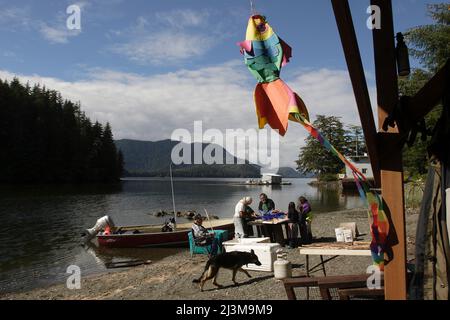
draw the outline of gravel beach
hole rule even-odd
[[[245,274],[238,273],[237,279],[239,286],[233,286],[231,279],[231,270],[222,270],[217,281],[225,287],[217,290],[209,281],[205,286],[205,292],[200,292],[198,285],[192,283],[193,279],[198,278],[202,272],[207,259],[204,255],[197,255],[191,258],[188,250],[180,249],[180,252],[153,264],[131,268],[118,272],[114,272],[82,278],[81,290],[68,290],[64,284],[33,290],[28,292],[8,294],[0,296],[1,300],[26,300],[30,299],[47,300],[89,300],[93,299],[110,300],[241,300],[286,300],[286,294],[282,283],[273,278],[273,274],[261,272],[250,272],[253,278],[249,279]],[[336,212],[316,215],[313,225],[314,236],[318,239],[334,238],[334,230],[341,222],[356,222],[363,241],[370,240],[367,212],[363,210]],[[371,257],[340,257],[327,264],[328,275],[358,274],[365,273],[367,268],[371,263]],[[408,248],[408,259],[413,258],[415,228],[418,215],[414,212],[409,212],[407,216]],[[288,250],[288,259],[293,263],[293,276],[305,275],[305,257],[300,255],[298,249]],[[305,289],[300,289],[296,292],[299,299],[305,299]],[[313,289],[311,299],[319,298],[318,292]],[[314,265],[319,262],[319,258],[311,257],[311,264]],[[323,275],[318,271],[317,276]]]

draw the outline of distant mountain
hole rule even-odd
[[[155,177],[164,177],[169,175],[169,168],[171,161],[171,156],[173,148],[180,142],[168,140],[154,142],[130,140],[119,140],[115,141],[117,149],[121,150],[124,157],[126,176]],[[248,178],[259,178],[261,167],[248,163],[240,165],[236,164],[238,160],[224,149],[216,145],[210,145],[215,147],[217,151],[223,152],[223,163],[226,163],[226,159],[232,159],[235,164],[231,165],[226,164],[222,165],[209,165],[205,164],[193,165],[181,165],[173,167],[173,175],[179,177],[225,177]],[[190,147],[191,153],[191,163],[194,163],[194,147],[200,148],[199,144],[184,145],[187,151]],[[209,146],[208,144],[201,144],[202,151]]]
[[[281,175],[284,178],[311,178],[315,175],[311,174],[303,174],[290,167],[282,167],[279,169],[277,174]]]

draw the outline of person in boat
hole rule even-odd
[[[205,247],[211,245],[211,251],[210,256],[216,256],[221,245],[213,232],[209,232],[203,225],[203,217],[198,213],[194,218],[194,223],[192,227],[192,231],[194,239],[196,245]]]
[[[235,234],[236,238],[248,238],[248,230],[247,221],[251,220],[256,218],[256,214],[250,206],[254,200],[250,197],[245,197],[238,202],[235,208],[234,221],[235,230]]]
[[[264,193],[263,192],[260,196],[260,201],[259,205],[258,210],[261,215],[264,215],[269,213],[275,210],[275,204],[273,200],[268,198],[268,196]]]
[[[311,243],[313,239],[312,230],[311,226],[313,218],[311,205],[310,204],[306,198],[302,196],[297,200],[299,201],[298,206],[298,210],[301,214],[300,222],[301,220],[300,228],[302,240],[302,243],[305,244]]]

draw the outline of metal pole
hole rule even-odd
[[[175,223],[175,228],[176,230],[177,220],[177,214],[175,205],[174,188],[173,181],[172,166],[172,162],[170,165],[170,172],[171,186],[172,196],[173,208]]]
[[[210,224],[212,232],[214,232],[214,230],[212,222],[210,219],[208,212],[205,208],[204,210],[205,212],[208,220]]]

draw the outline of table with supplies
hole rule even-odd
[[[247,222],[248,226],[256,227],[257,231],[259,237],[263,235],[270,238],[272,243],[277,243],[284,247],[286,242],[285,234],[289,234],[287,230],[283,230],[283,226],[287,226],[291,221],[285,216],[279,216],[281,217],[268,220],[260,219]]]

